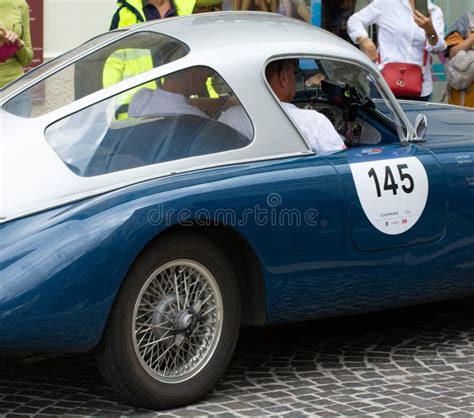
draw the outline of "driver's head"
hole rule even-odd
[[[295,59],[286,59],[274,61],[268,64],[265,71],[266,77],[270,85],[281,102],[291,102],[295,95],[296,89],[295,73],[297,69],[297,63]]]

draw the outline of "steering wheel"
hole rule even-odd
[[[366,98],[359,92],[357,88],[346,83],[323,80],[321,82],[321,89],[326,95],[330,103],[338,107],[342,110],[343,117],[335,126],[336,130],[344,139],[345,145],[350,148],[358,145],[362,132],[363,126],[356,123],[358,113],[360,108],[375,108],[375,106],[370,98]]]

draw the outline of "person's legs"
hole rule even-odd
[[[253,0],[242,0],[242,3],[241,10],[253,10],[254,3]]]
[[[311,19],[310,10],[308,6],[305,2],[304,0],[293,0],[293,3],[296,9],[298,16],[303,20],[309,23]]]
[[[265,0],[255,0],[255,3],[260,11],[269,12],[269,10],[268,5]]]

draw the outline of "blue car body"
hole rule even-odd
[[[264,315],[248,323],[271,324],[364,312],[474,294],[474,149],[472,112],[455,107],[406,102],[402,105],[409,116],[422,111],[428,115],[429,130],[426,143],[404,146],[393,144],[380,145],[376,155],[361,154],[361,147],[325,156],[302,156],[206,169],[143,182],[5,223],[0,225],[0,350],[90,350],[98,344],[116,295],[128,270],[141,251],[152,241],[170,229],[201,221],[205,224],[210,221],[232,230],[246,242],[258,261],[263,291],[258,300]],[[426,167],[430,185],[428,200],[421,219],[409,232],[394,237],[383,234],[371,227],[360,206],[348,163],[359,158],[379,160],[395,154],[402,156],[417,156]],[[306,223],[296,217],[296,213],[307,215]],[[255,215],[245,215],[250,207]]]
[[[187,229],[207,234],[226,250],[239,279],[242,323],[254,325],[276,324],[364,312],[474,294],[474,111],[451,106],[403,101],[398,104],[377,70],[364,54],[337,37],[284,16],[256,13],[217,13],[151,22],[103,35],[29,73],[0,92],[0,120],[2,172],[8,174],[0,194],[0,350],[50,351],[86,351],[98,346],[124,279],[146,248],[170,232]],[[116,119],[121,95],[197,67],[214,70],[214,75],[231,86],[218,99],[224,101],[233,93],[242,104],[253,131],[246,146],[160,161],[85,174],[65,157],[87,156],[106,131],[118,131],[122,121]],[[285,57],[294,60],[297,55],[303,72],[327,71],[324,75],[348,86],[338,97],[320,96],[321,86],[309,91],[303,82],[303,105],[312,105],[314,96],[346,117],[353,104],[358,110],[352,116],[381,135],[352,148],[316,155],[270,89],[264,75],[267,62]],[[397,159],[415,161],[426,178],[426,191],[419,219],[402,233],[385,233],[375,226],[361,203],[361,188],[370,186],[376,203],[378,192],[393,198],[397,191],[414,189],[413,177]],[[160,53],[179,51],[168,61],[105,88],[102,84],[104,62],[118,51],[137,47],[139,55],[154,45],[165,45]],[[342,111],[342,105],[354,90],[345,77],[350,74],[354,85],[371,80],[383,98],[376,109],[360,94]],[[401,180],[395,185],[390,167],[385,167],[385,182],[380,183],[370,170],[362,183],[355,183],[356,168],[371,163],[382,165],[389,160]],[[37,86],[45,86],[47,106],[33,102],[33,115],[21,109]],[[420,141],[413,128],[418,113],[427,115],[428,129],[425,142]],[[400,228],[410,220],[402,213],[398,219],[389,211],[386,226]],[[76,89],[57,104],[55,89],[62,93],[63,77]],[[147,122],[128,120],[130,130]],[[127,152],[133,153],[134,141],[127,142]],[[110,120],[107,109],[117,105]],[[222,123],[215,119],[212,126],[223,128]],[[102,141],[97,148],[98,154],[106,147]],[[148,152],[145,147],[139,156],[145,158]],[[115,152],[113,140],[107,152]],[[330,94],[341,88],[334,84]]]

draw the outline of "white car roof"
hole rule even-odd
[[[203,50],[232,54],[232,50],[237,48],[245,50],[249,53],[262,56],[269,56],[269,51],[277,50],[282,54],[298,51],[302,53],[324,55],[365,62],[371,66],[370,60],[356,48],[351,46],[342,39],[331,33],[301,21],[274,13],[252,12],[222,12],[220,13],[208,13],[177,18],[166,19],[142,24],[140,29],[151,29],[175,37],[190,46],[192,53],[198,53]],[[244,57],[234,55],[234,59],[238,61]]]

